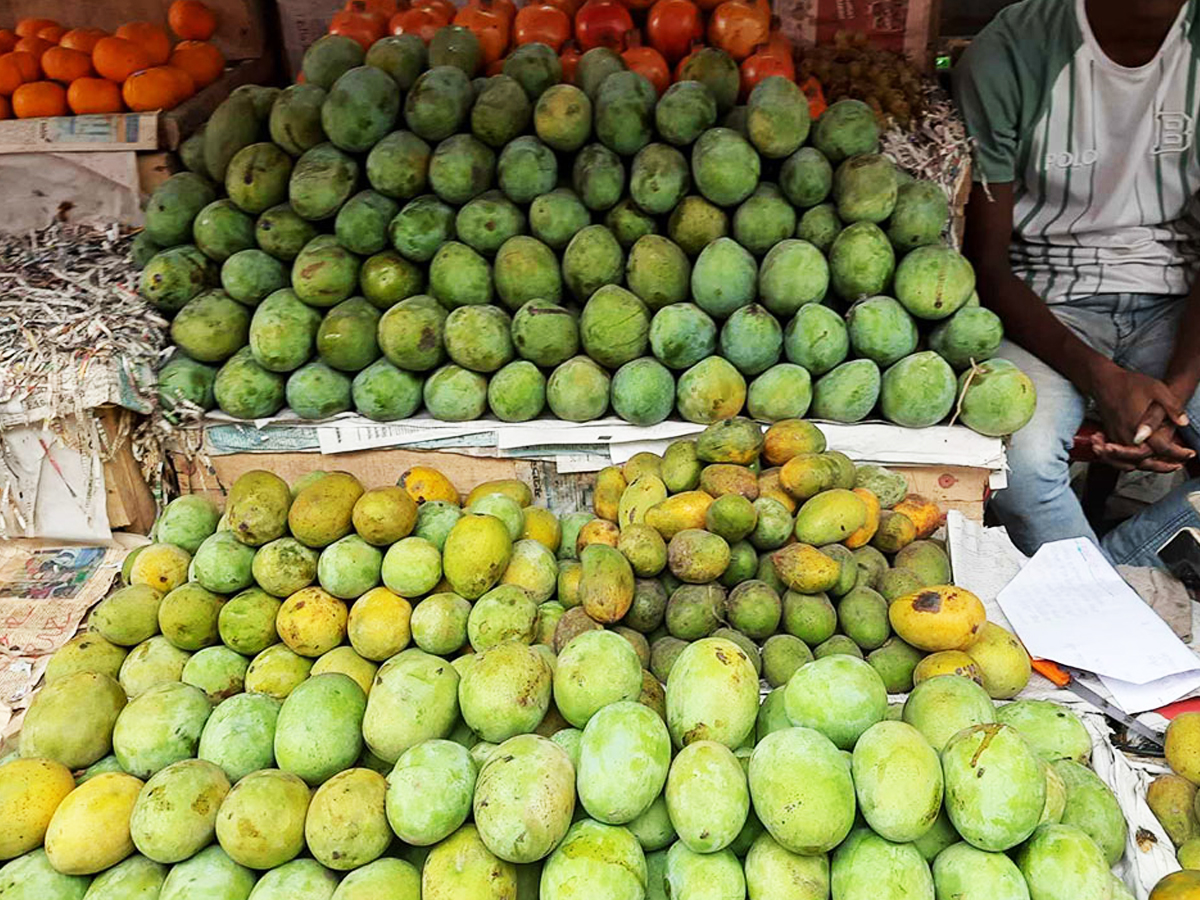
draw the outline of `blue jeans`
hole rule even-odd
[[[1200,479],[1194,479],[1172,491],[1167,497],[1126,521],[1098,541],[1070,485],[1068,456],[1076,433],[1084,419],[1087,401],[1057,370],[1007,340],[995,354],[1015,362],[1033,381],[1037,390],[1037,409],[1030,423],[1011,438],[1008,450],[1009,486],[995,494],[990,504],[1018,547],[1030,555],[1044,542],[1086,536],[1100,545],[1115,565],[1161,566],[1156,550],[1182,526],[1200,526],[1200,518],[1187,501],[1187,493],[1200,489]],[[1182,296],[1107,294],[1051,306],[1054,315],[1088,345],[1125,368],[1161,379],[1169,362],[1186,299]],[[1200,390],[1186,404],[1190,425],[1178,434],[1187,445],[1200,452]]]

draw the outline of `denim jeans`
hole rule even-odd
[[[1008,450],[1009,486],[995,494],[990,504],[1018,547],[1030,555],[1044,542],[1084,536],[1098,543],[1115,564],[1158,566],[1157,549],[1182,526],[1200,526],[1200,519],[1187,501],[1187,493],[1200,489],[1200,479],[1193,479],[1098,540],[1070,486],[1068,456],[1088,403],[1070,382],[1049,365],[1007,340],[995,354],[1013,361],[1033,380],[1037,390],[1037,409],[1030,423],[1012,437]],[[1125,368],[1161,378],[1169,362],[1186,299],[1179,295],[1107,294],[1051,306],[1054,315],[1088,345]],[[1200,452],[1200,390],[1185,406],[1191,423],[1178,434],[1187,445]]]

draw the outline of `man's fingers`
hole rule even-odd
[[[1161,459],[1184,463],[1195,457],[1195,452],[1190,448],[1178,443],[1173,440],[1173,433],[1160,429],[1149,438],[1145,445],[1152,450],[1154,456]]]
[[[1158,381],[1154,381],[1154,398],[1162,407],[1176,424],[1181,427],[1186,427],[1189,422],[1184,405],[1166,385]],[[1148,414],[1152,411],[1148,410]]]
[[[1161,474],[1167,474],[1175,472],[1182,468],[1182,464],[1177,462],[1172,462],[1160,459],[1155,457],[1151,457],[1143,461],[1137,468],[1144,471],[1148,471]]]
[[[1160,427],[1167,415],[1166,409],[1159,402],[1153,402],[1142,417],[1137,426],[1133,438],[1133,445],[1140,445],[1150,438],[1153,433]]]
[[[1152,449],[1145,444],[1138,446],[1132,446],[1114,443],[1106,443],[1098,450],[1099,454],[1105,461],[1118,460],[1136,463],[1153,455]]]

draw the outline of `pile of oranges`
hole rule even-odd
[[[218,24],[212,12],[199,0],[173,0],[167,21],[178,42],[174,44],[168,31],[150,22],[127,22],[113,34],[91,27],[70,28],[46,18],[25,18],[16,23],[15,30],[0,29],[0,119],[147,111],[171,109],[219,78],[226,67],[222,53],[208,41]]]

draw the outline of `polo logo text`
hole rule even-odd
[[[1052,151],[1048,153],[1046,159],[1047,167],[1068,168],[1084,167],[1094,165],[1098,159],[1098,152],[1095,148],[1076,153],[1068,151]]]

